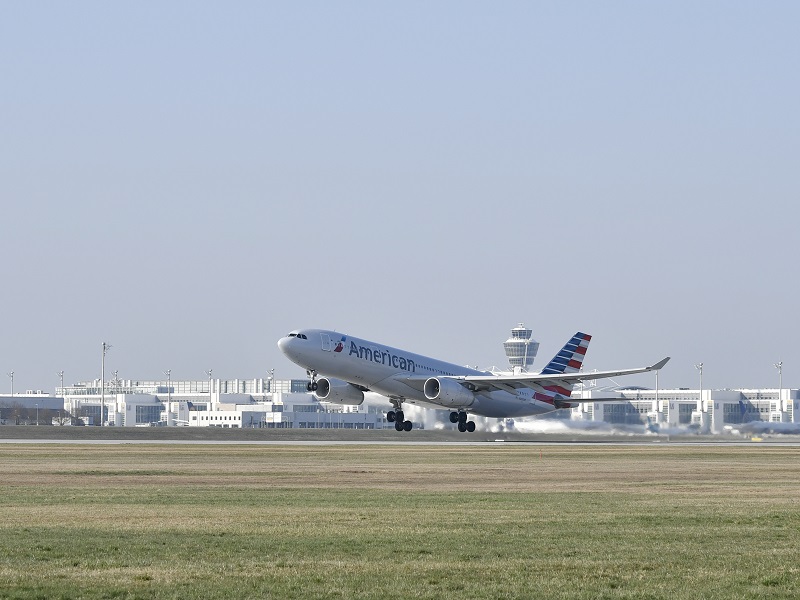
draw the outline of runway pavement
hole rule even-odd
[[[683,445],[750,446],[758,444],[789,446],[800,446],[800,435],[766,435],[758,437],[699,435],[620,434],[592,433],[581,431],[554,434],[507,432],[490,432],[460,433],[456,431],[427,431],[397,432],[393,430],[239,429],[199,428],[132,428],[0,426],[0,444],[186,444],[241,445],[245,444],[264,445],[428,445],[432,444],[469,445],[503,444],[568,445]]]

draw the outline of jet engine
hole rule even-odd
[[[449,408],[466,408],[472,405],[475,400],[474,394],[455,380],[447,378],[428,378],[424,385],[424,393],[427,399],[439,405]]]
[[[356,386],[348,382],[333,378],[323,378],[317,379],[317,388],[314,394],[318,400],[328,402],[345,405],[360,405],[364,399],[363,391]]]

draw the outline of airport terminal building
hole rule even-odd
[[[320,402],[306,390],[306,380],[216,380],[199,381],[108,381],[102,394],[99,380],[83,382],[57,389],[54,395],[38,392],[0,396],[0,424],[93,425],[106,425],[122,427],[172,426],[239,428],[315,428],[380,429],[394,426],[386,421],[387,401],[372,393],[361,406],[344,406]],[[667,389],[621,388],[613,391],[575,391],[577,397],[618,397],[619,401],[587,402],[574,405],[559,415],[565,419],[605,423],[643,432],[671,428],[714,434],[734,432],[745,426],[777,424],[774,429],[797,427],[800,432],[800,389]],[[417,409],[421,413],[415,420],[419,427],[454,428],[447,418],[449,410]],[[482,419],[486,427],[514,428],[514,422]]]
[[[57,394],[63,395],[63,406],[66,412],[73,417],[73,424],[86,425],[106,425],[123,427],[174,426],[237,428],[355,428],[372,429],[381,426],[386,416],[367,407],[329,406],[321,403],[311,394],[306,391],[307,380],[238,379],[234,380],[209,379],[201,381],[146,381],[124,380],[106,382],[102,391],[100,379],[57,389]]]
[[[618,396],[621,402],[582,403],[571,409],[571,418],[625,425],[660,426],[671,428],[688,428],[701,433],[722,433],[738,429],[746,424],[762,423],[781,424],[796,424],[800,431],[800,389],[742,389],[704,390],[694,389],[660,390],[635,388],[598,392],[577,392],[576,395],[591,398],[593,394],[605,398]]]

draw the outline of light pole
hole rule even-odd
[[[35,404],[36,410],[36,426],[40,425],[39,424],[39,412],[38,403]]]
[[[65,395],[64,392],[63,385],[64,371],[62,370],[57,373],[60,379],[60,391],[62,398],[63,399]],[[59,410],[59,425],[63,425],[61,410]],[[62,407],[63,405],[63,400],[62,402]]]
[[[272,387],[274,379],[274,368],[269,370],[268,387],[268,392],[272,394],[273,390]]]
[[[167,376],[168,380],[167,392],[168,391],[167,416],[167,426],[171,426],[172,422],[171,415],[171,370],[167,370],[164,372]]]
[[[655,370],[655,410],[660,416],[661,412],[661,408],[659,404],[659,370]]]
[[[701,362],[697,364],[696,363],[695,368],[699,370],[700,378],[700,385],[698,405],[698,412],[702,412],[702,402],[703,380],[703,368],[704,364]]]
[[[14,394],[14,371],[7,373],[11,380],[11,395],[13,398]]]
[[[210,369],[205,372],[208,376],[209,380],[209,399],[208,406],[207,410],[211,411],[212,397],[212,375],[213,369]]]
[[[100,424],[101,428],[103,425],[105,410],[105,399],[104,370],[104,366],[106,353],[112,346],[103,341],[102,348],[101,373],[101,399]]]
[[[782,360],[777,363],[773,366],[778,370],[779,376],[779,385],[778,404],[779,410],[783,410],[781,405],[782,387]]]

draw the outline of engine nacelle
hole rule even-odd
[[[361,405],[364,399],[364,395],[361,389],[350,383],[339,379],[324,377],[316,380],[317,388],[314,394],[318,400],[328,402],[345,405]]]
[[[449,408],[466,408],[472,405],[475,400],[474,394],[455,380],[447,378],[429,378],[424,385],[424,394],[428,400],[441,406]]]

